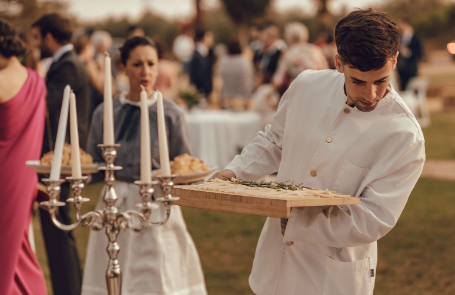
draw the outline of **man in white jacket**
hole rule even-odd
[[[254,181],[264,175],[277,172],[277,181],[291,180],[309,187],[333,190],[361,198],[360,205],[350,205],[292,208],[290,220],[268,218],[261,233],[249,282],[256,295],[300,295],[305,294],[344,295],[365,295],[373,293],[377,261],[377,241],[394,227],[421,172],[425,161],[424,140],[420,126],[396,91],[389,84],[391,74],[396,65],[399,45],[399,32],[396,24],[387,14],[369,9],[353,11],[336,25],[335,35],[338,52],[336,59],[337,70],[305,71],[298,76],[283,96],[273,120],[225,169],[214,176],[223,179],[233,177]]]

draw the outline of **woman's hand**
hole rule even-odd
[[[227,180],[233,178],[237,177],[236,176],[233,171],[227,169],[222,171],[221,171],[214,174],[208,181],[213,180],[211,179],[216,179]]]

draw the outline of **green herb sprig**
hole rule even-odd
[[[292,182],[288,181],[278,182],[266,182],[262,181],[260,182],[250,181],[246,181],[233,178],[229,179],[230,183],[238,184],[250,187],[254,187],[267,188],[274,189],[278,191],[285,190],[293,190],[291,191],[307,189],[314,190],[313,188],[305,187],[302,183],[297,185],[296,185]]]

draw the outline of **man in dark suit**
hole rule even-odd
[[[200,92],[204,94],[207,99],[212,91],[212,74],[213,58],[212,54],[211,49],[214,43],[214,39],[212,31],[202,30],[200,29],[195,31],[195,48],[192,59],[189,64],[189,69],[190,83],[194,85]]]
[[[423,54],[423,49],[422,44],[418,36],[414,32],[409,20],[405,19],[399,20],[399,25],[401,33],[400,38],[400,45],[399,54],[397,62],[397,70],[399,75],[400,81],[401,90],[405,90],[408,84],[409,80],[417,75],[418,67],[418,63],[421,58]]]
[[[262,40],[264,45],[263,52],[259,65],[260,79],[259,84],[265,84],[270,83],[273,76],[276,71],[280,57],[287,47],[284,41],[280,38],[279,29],[275,24],[271,23],[266,23],[264,27],[262,34]]]
[[[69,84],[76,96],[76,101],[80,147],[85,150],[88,130],[89,90],[88,77],[82,64],[73,50],[73,46],[70,42],[72,35],[72,28],[69,20],[57,14],[46,14],[32,24],[32,29],[36,45],[41,50],[41,58],[52,57],[53,61],[47,73],[46,84],[48,93],[46,98],[48,119],[42,148],[42,154],[49,152],[55,142],[63,96],[64,87]],[[59,295],[79,295],[81,291],[82,278],[78,255],[74,238],[71,232],[65,232],[54,226],[47,211],[40,209],[40,215],[43,233],[50,269],[54,294]],[[63,223],[67,224],[71,223],[67,206],[59,208],[58,219]],[[69,185],[66,181],[61,187],[60,201],[66,202],[69,192]],[[68,143],[70,136],[69,129],[69,123],[65,139]]]

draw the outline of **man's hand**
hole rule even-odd
[[[227,169],[222,171],[221,171],[214,174],[209,180],[216,179],[227,180],[234,177],[235,178],[236,176],[233,171]]]

